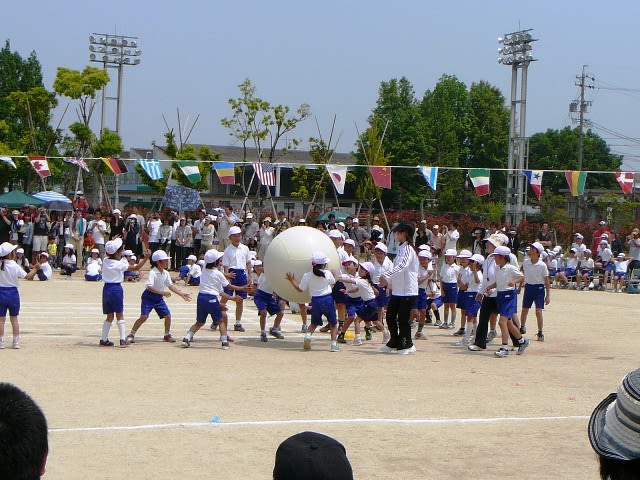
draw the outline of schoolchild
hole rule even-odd
[[[523,260],[524,288],[524,294],[522,304],[521,326],[520,329],[521,333],[526,333],[526,323],[529,310],[535,301],[535,309],[538,331],[536,337],[538,341],[544,341],[543,322],[543,312],[544,306],[550,304],[550,291],[551,285],[547,265],[542,261],[541,256],[545,250],[540,242],[533,242],[529,248],[529,256]]]
[[[336,282],[334,275],[327,268],[329,260],[325,253],[320,251],[315,251],[311,258],[311,262],[312,270],[305,273],[298,284],[293,273],[287,271],[286,278],[299,293],[308,290],[311,297],[311,323],[304,337],[303,346],[304,350],[311,350],[311,344],[312,336],[317,326],[321,326],[323,322],[322,318],[324,315],[329,323],[331,336],[331,341],[330,352],[336,352],[340,350],[337,341],[337,331],[338,329],[336,311],[332,295],[332,288]]]
[[[616,258],[615,263],[615,268],[613,282],[613,288],[615,293],[620,293],[618,292],[624,291],[626,275],[627,270],[629,262],[626,258],[625,253],[619,253]]]
[[[337,339],[338,343],[346,343],[345,334],[349,327],[355,321],[357,314],[357,308],[362,301],[362,299],[359,294],[357,286],[353,288],[359,267],[357,259],[350,255],[342,261],[342,270],[345,272],[336,279],[344,285],[342,291],[346,296],[346,301],[345,305],[346,309],[345,321],[341,328]],[[358,338],[358,345],[363,344],[360,335],[360,322],[355,322],[355,331],[354,342]]]
[[[332,293],[338,320],[338,329],[341,331],[346,318],[347,310],[348,296],[344,293],[345,287],[343,283],[338,279],[333,286]],[[349,257],[349,256],[344,247],[344,238],[341,232],[337,228],[329,231],[328,235],[334,244],[338,255],[339,265],[341,275],[346,273],[343,267],[343,261]],[[321,328],[320,331],[325,332],[329,331],[330,325]]]
[[[358,274],[343,276],[343,281],[347,287],[347,293],[352,299],[356,309],[355,320],[355,334],[353,345],[358,346],[363,344],[360,334],[360,323],[365,321],[365,340],[371,340],[372,336],[371,332],[373,323],[380,330],[384,331],[384,326],[378,321],[376,296],[377,290],[371,279],[371,275],[375,269],[374,265],[370,262],[365,262],[358,265]],[[348,329],[349,318],[346,320],[344,330]]]
[[[285,339],[280,330],[281,322],[284,314],[284,310],[279,299],[269,284],[266,277],[263,264],[259,259],[254,262],[254,270],[257,275],[256,283],[256,290],[253,299],[259,314],[259,320],[261,332],[261,342],[267,342],[266,321],[267,315],[275,315],[273,326],[269,330],[269,334],[278,339]]]
[[[232,226],[229,230],[229,234],[228,238],[229,242],[228,246],[225,248],[222,262],[225,274],[232,275],[230,281],[232,285],[243,287],[248,285],[248,274],[251,270],[251,256],[249,248],[241,242],[242,230],[237,226]],[[234,331],[244,332],[245,328],[242,325],[243,304],[248,295],[246,289],[241,289],[235,290],[227,288],[226,293],[230,296],[241,296],[241,301],[236,303],[235,316]],[[222,302],[223,306],[226,302],[225,298]]]
[[[583,254],[583,258],[580,264],[580,270],[577,274],[576,277],[577,290],[592,289],[593,287],[592,281],[595,264],[594,260],[592,257],[592,251],[589,249],[585,249]]]
[[[127,338],[130,343],[135,343],[135,336],[138,330],[147,320],[151,311],[155,310],[159,317],[164,319],[164,332],[163,341],[172,343],[176,341],[172,336],[170,331],[171,327],[171,313],[163,297],[171,297],[171,292],[175,293],[187,302],[191,301],[191,295],[180,291],[173,283],[170,277],[167,269],[170,258],[164,250],[158,250],[153,253],[151,258],[153,266],[149,273],[145,289],[141,296],[141,314],[134,324]]]
[[[31,266],[23,248],[17,248],[15,251],[15,262],[26,272],[24,273],[29,273],[31,269]]]
[[[468,280],[466,291],[464,292],[465,300],[465,310],[466,320],[463,338],[458,345],[465,346],[470,345],[472,337],[475,335],[477,324],[477,317],[480,306],[480,302],[476,299],[483,278],[482,269],[484,262],[484,257],[479,254],[473,254],[469,260],[469,268],[470,274]]]
[[[76,257],[74,253],[74,246],[71,244],[66,244],[64,247],[64,251],[62,259],[61,270],[62,268],[61,275],[66,275],[70,277],[77,269],[77,265]]]
[[[188,270],[187,274],[185,278],[185,285],[194,286],[198,286],[200,283],[200,279],[202,271],[197,259],[194,255],[188,255]]]
[[[49,258],[49,254],[45,252],[41,252],[37,257],[36,265],[33,265],[33,269],[26,275],[25,280],[34,280],[34,277],[37,277],[41,281],[47,281],[51,279],[53,274],[51,265],[48,262]]]
[[[429,279],[433,277],[434,273],[432,262],[432,257],[431,252],[425,249],[419,251],[418,256],[419,263],[418,276],[418,295],[414,304],[413,308],[418,318],[418,325],[417,330],[414,336],[414,339],[426,339],[426,336],[423,331],[427,316],[427,291]]]
[[[378,291],[378,296],[376,297],[376,301],[378,308],[378,321],[382,324],[384,320],[385,313],[389,300],[389,296],[386,287],[380,286],[380,276],[389,271],[393,268],[393,262],[387,256],[387,247],[383,242],[378,242],[375,246],[373,252],[374,253],[372,262],[374,266],[374,272],[371,277],[374,284]],[[384,328],[383,341],[385,344],[389,341],[388,334],[389,336],[388,330]]]
[[[444,263],[441,268],[440,275],[441,286],[444,308],[444,323],[439,327],[446,329],[454,329],[456,321],[456,309],[458,297],[458,285],[457,280],[460,269],[460,266],[456,264],[457,251],[453,249],[446,249],[444,256]]]
[[[463,248],[456,257],[460,263],[460,266],[457,278],[458,292],[458,300],[456,304],[457,307],[460,311],[460,328],[452,334],[455,336],[463,336],[465,332],[466,320],[466,304],[468,297],[466,293],[471,275],[471,271],[469,267],[472,252]]]
[[[596,290],[605,290],[607,285],[613,274],[615,267],[613,260],[613,253],[606,239],[602,239],[599,244],[596,256],[596,267],[601,269],[604,274],[600,276],[598,285],[595,286]]]
[[[102,280],[102,265],[103,263],[99,256],[99,249],[92,249],[86,263],[85,280],[88,281],[98,281]]]
[[[16,246],[8,242],[0,243],[0,349],[5,349],[4,339],[6,316],[8,310],[13,335],[12,348],[16,349],[20,349],[19,314],[20,308],[19,280],[26,277],[26,272],[14,261]]]

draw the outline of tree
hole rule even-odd
[[[364,138],[361,143],[359,163],[371,166],[384,166],[389,164],[392,156],[384,151],[382,133],[380,133],[378,125],[380,121],[374,121],[365,133]],[[371,211],[374,201],[380,202],[382,197],[382,189],[376,186],[368,168],[358,169],[357,175],[356,196],[362,202],[367,204],[369,211]]]

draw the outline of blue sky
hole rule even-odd
[[[405,75],[413,84],[418,97],[433,87],[443,73],[455,75],[467,85],[485,79],[509,96],[510,68],[496,63],[499,34],[532,27],[539,41],[534,44],[535,61],[529,71],[527,134],[570,125],[568,105],[579,93],[574,81],[585,63],[596,79],[596,88],[587,94],[593,102],[588,118],[605,128],[632,138],[623,140],[609,133],[599,132],[620,153],[640,167],[640,133],[636,114],[640,101],[640,92],[613,90],[607,88],[640,89],[640,64],[635,57],[639,40],[640,1],[580,2],[571,0],[526,2],[484,1],[371,1],[325,0],[321,2],[274,0],[268,2],[243,0],[206,2],[185,0],[179,2],[83,1],[45,2],[26,0],[4,4],[1,40],[10,39],[12,48],[25,56],[34,49],[43,66],[46,87],[51,88],[58,65],[79,69],[88,64],[88,36],[93,32],[137,36],[143,53],[141,65],[127,68],[124,73],[122,135],[126,147],[145,147],[155,140],[162,145],[165,130],[162,114],[177,128],[176,111],[179,107],[183,122],[201,115],[191,137],[191,142],[228,145],[234,143],[219,121],[230,114],[227,99],[238,95],[237,84],[248,77],[257,88],[257,95],[269,101],[294,106],[308,102],[325,136],[336,114],[336,135],[342,133],[338,151],[352,151],[356,137],[355,124],[362,130],[376,101],[380,82]],[[306,149],[308,136],[318,135],[313,119],[300,126],[295,133]],[[107,126],[115,128],[115,108],[107,109]],[[58,121],[67,100],[62,98],[53,123]],[[68,113],[61,126],[76,120]],[[94,115],[96,129],[100,118],[99,109]]]

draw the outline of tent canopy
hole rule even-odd
[[[18,190],[13,190],[13,191],[0,195],[0,207],[5,205],[9,208],[21,208],[25,205],[29,205],[40,206],[46,202],[42,200]]]

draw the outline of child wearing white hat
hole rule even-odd
[[[69,243],[64,246],[63,256],[62,261],[61,270],[61,275],[67,275],[70,280],[72,274],[77,270],[76,259],[74,252],[74,246]]]
[[[451,329],[455,328],[456,318],[456,309],[458,297],[458,285],[457,280],[460,269],[460,265],[456,264],[457,251],[454,249],[447,249],[444,254],[444,261],[440,273],[440,278],[442,295],[442,299],[444,306],[444,321],[440,328]]]
[[[240,287],[248,286],[248,273],[252,271],[251,258],[251,253],[248,247],[241,243],[241,238],[242,232],[239,226],[232,226],[229,230],[229,240],[230,244],[225,248],[222,263],[225,274],[233,274],[230,284]],[[243,304],[248,295],[246,290],[242,289],[234,290],[227,288],[226,293],[230,296],[240,296],[242,300],[236,303],[235,316],[234,331],[244,332],[245,330],[242,324]],[[220,303],[224,305],[226,300]]]
[[[26,275],[25,280],[34,280],[35,276],[41,281],[49,281],[52,277],[52,268],[49,262],[49,254],[46,252],[40,252],[36,259],[36,263],[31,271]]]
[[[9,311],[10,321],[12,326],[13,338],[12,346],[15,350],[20,348],[19,327],[18,319],[20,307],[19,287],[18,280],[27,276],[26,272],[18,265],[14,262],[15,254],[15,246],[8,242],[0,243],[0,349],[4,349],[4,332],[7,310]]]

